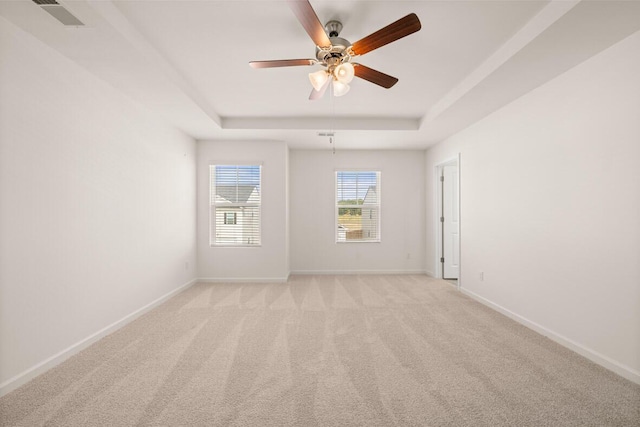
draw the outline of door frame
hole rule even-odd
[[[440,178],[444,166],[455,165],[457,168],[458,188],[457,188],[459,216],[459,235],[460,241],[458,250],[459,270],[457,287],[460,289],[462,284],[462,261],[461,254],[462,242],[461,223],[462,219],[461,206],[460,178],[461,174],[460,161],[460,152],[455,156],[447,159],[435,165],[434,170],[434,196],[435,194],[434,228],[436,231],[434,246],[435,244],[435,265],[434,278],[443,279],[443,267],[440,261],[443,255],[443,225],[440,219],[442,212],[442,186],[440,182]]]

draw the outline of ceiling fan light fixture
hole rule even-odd
[[[333,94],[335,97],[339,97],[345,95],[350,90],[350,86],[349,85],[338,80],[334,79],[332,83],[333,90]]]
[[[348,62],[346,62],[339,65],[335,68],[333,73],[336,79],[340,82],[346,84],[350,83],[353,79],[355,74],[354,66]]]
[[[332,80],[327,79],[325,83],[319,91],[317,91],[313,89],[310,95],[309,100],[317,100],[321,98],[322,98],[328,87],[329,87]]]
[[[352,59],[360,56],[403,38],[420,30],[422,25],[416,13],[411,13],[353,43],[339,36],[342,29],[342,23],[336,20],[329,21],[323,26],[309,0],[287,0],[290,8],[315,45],[315,59],[296,59],[252,61],[248,64],[253,68],[271,68],[280,67],[322,65],[324,69],[309,74],[309,79],[313,87],[309,100],[315,100],[321,98],[328,86],[332,85],[332,91],[335,96],[343,96],[350,90],[349,84],[355,76],[387,89],[391,88],[398,82],[397,78],[356,63],[351,63]],[[32,0],[36,2],[55,2],[55,0]]]
[[[316,91],[320,91],[325,84],[329,80],[329,76],[326,70],[320,70],[309,74],[309,79],[313,87]]]

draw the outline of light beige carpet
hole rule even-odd
[[[151,312],[17,390],[0,399],[1,426],[289,426],[424,426],[640,426],[640,387],[596,365],[461,294],[448,283],[423,276],[295,276],[287,284],[197,284]]]

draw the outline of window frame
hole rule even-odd
[[[334,169],[334,213],[335,217],[334,222],[335,244],[353,243],[381,243],[381,202],[382,170],[378,168],[354,169],[342,169]],[[371,208],[377,210],[376,238],[372,239],[351,239],[339,240],[339,229],[340,225],[339,220],[339,209],[362,209],[365,204],[355,205],[338,205],[338,174],[342,172],[353,173],[375,173],[376,177],[376,183],[377,203]]]
[[[209,162],[209,248],[256,248],[262,246],[262,190],[263,166],[262,162]],[[221,205],[216,204],[215,199],[216,195],[215,188],[215,174],[217,166],[228,167],[254,166],[259,168],[259,181],[258,185],[260,198],[258,203],[233,203]],[[226,242],[222,243],[217,243],[215,215],[219,206],[238,208],[247,207],[258,207],[258,220],[257,243],[230,243]],[[237,225],[237,215],[235,212],[236,222],[233,224],[224,224],[227,225]],[[223,216],[223,223],[225,218]]]

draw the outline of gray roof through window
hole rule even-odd
[[[257,186],[255,185],[216,185],[216,195],[232,203],[246,203]]]

